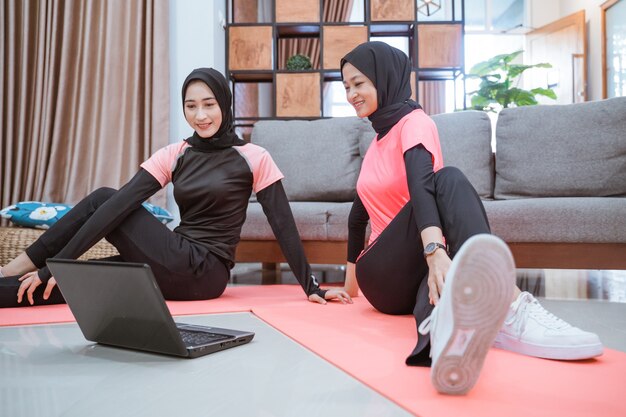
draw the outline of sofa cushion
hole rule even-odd
[[[482,198],[493,198],[494,170],[493,154],[491,146],[491,140],[492,132],[490,119],[484,112],[476,111],[458,112],[431,116],[437,126],[445,166],[454,166],[460,169],[467,177]],[[360,152],[363,157],[375,135],[374,131],[365,132],[361,137]]]
[[[304,121],[260,121],[255,124],[251,137],[252,142],[267,149],[285,176],[283,183],[290,201],[334,201],[345,202],[354,200],[356,182],[361,164],[359,153],[359,137],[362,133],[363,126],[369,122],[353,117]]]
[[[504,200],[488,201],[483,202],[493,233],[508,242],[541,242],[626,243],[626,222],[616,219],[626,219],[626,198],[580,197],[567,197],[563,198],[539,198]]]
[[[327,224],[328,222],[327,232],[328,240],[341,241],[347,241],[348,237],[348,219],[350,211],[352,207],[352,202],[347,203],[335,203],[332,205],[328,206],[328,213]]]
[[[432,116],[438,129],[445,166],[453,166],[459,168],[467,177],[482,198],[492,198],[494,181],[494,161],[491,145],[492,131],[491,122],[486,113],[479,111],[463,111]]]
[[[361,159],[364,157],[372,141],[376,135],[376,133],[368,119],[361,119],[366,123],[363,123],[361,131],[359,146],[359,151]]]
[[[495,198],[500,199],[525,197],[580,196],[626,196],[626,97],[577,104],[533,106],[505,109],[499,115],[496,131],[496,159]]]
[[[290,205],[302,240],[317,240],[346,241],[348,236],[348,216],[353,202],[291,202]],[[243,227],[241,236],[243,240],[274,240],[275,238],[260,204],[252,201],[248,206],[246,222]]]
[[[329,203],[315,202],[291,202],[290,205],[302,240],[327,240],[327,212]],[[250,202],[247,209],[246,220],[242,228],[241,237],[242,240],[275,240],[272,230],[263,211],[260,203],[256,202]]]

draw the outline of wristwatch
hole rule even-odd
[[[436,242],[432,242],[427,244],[424,250],[424,258],[426,258],[431,255],[438,249],[440,248],[447,252],[446,247],[446,246],[440,243]]]

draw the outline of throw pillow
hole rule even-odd
[[[0,210],[0,216],[8,219],[13,223],[20,226],[43,229],[47,229],[70,210],[72,206],[58,203],[47,203],[32,201],[25,201],[11,205]]]
[[[14,224],[19,226],[44,229],[48,229],[52,225],[70,210],[73,206],[59,203],[48,203],[32,201],[25,201],[11,205],[0,210],[0,216],[8,219]],[[168,211],[158,206],[148,203],[143,203],[144,208],[158,219],[162,224],[167,224],[173,220],[173,215]]]

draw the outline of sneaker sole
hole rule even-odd
[[[519,354],[546,359],[559,360],[584,360],[603,355],[603,347],[602,343],[589,344],[585,345],[563,346],[545,346],[519,342],[518,340],[507,335],[499,333],[494,341],[493,347],[514,352]]]
[[[512,255],[507,245],[498,238],[490,235],[478,235],[469,239],[456,256],[449,274],[454,274],[451,283],[450,294],[453,298],[452,309],[454,326],[450,337],[431,371],[431,382],[440,393],[459,395],[467,393],[475,384],[480,374],[486,355],[505,319],[512,297],[515,278],[515,267]]]

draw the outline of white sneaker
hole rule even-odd
[[[482,234],[468,239],[455,257],[447,274],[444,288],[439,302],[430,316],[419,325],[419,333],[426,334],[430,331],[432,365],[431,374],[431,382],[440,393],[451,394],[465,394],[473,387],[478,378],[488,351],[507,314],[515,279],[515,268],[513,258],[507,245],[500,239],[492,235]]]
[[[495,339],[494,346],[503,349],[534,357],[562,360],[575,360],[586,359],[601,355],[603,351],[603,346],[596,334],[583,331],[573,326],[549,312],[528,292],[522,292],[511,305],[504,324]]]

